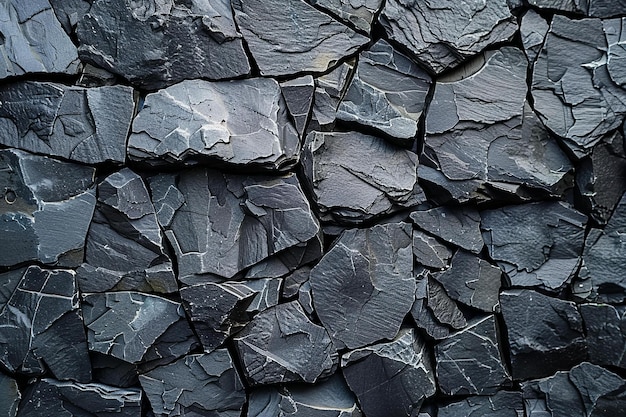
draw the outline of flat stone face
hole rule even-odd
[[[357,29],[370,34],[372,24],[374,20],[375,15],[380,9],[383,3],[383,0],[308,0],[312,4],[318,6],[338,16],[343,21],[351,24]]]
[[[147,96],[144,105],[134,120],[128,146],[129,157],[133,160],[161,166],[164,162],[192,164],[208,160],[238,166],[252,166],[272,170],[289,168],[298,161],[300,142],[298,134],[288,117],[287,108],[278,83],[271,79],[256,78],[226,82],[211,82],[199,80],[185,81]]]
[[[593,363],[606,366],[615,366],[621,368],[626,368],[626,312],[623,307],[604,304],[582,304],[580,307],[581,316],[585,324],[586,338],[589,352],[589,360]]]
[[[520,26],[520,33],[525,52],[530,62],[534,62],[538,55],[546,35],[549,29],[549,24],[543,17],[533,10],[531,8],[523,15]]]
[[[0,373],[0,412],[9,417],[16,417],[21,398],[21,394],[16,381],[8,376]]]
[[[447,266],[453,254],[452,250],[449,248],[438,239],[418,230],[413,230],[413,253],[417,264],[427,267],[442,269]]]
[[[385,5],[380,20],[389,38],[403,45],[435,73],[439,73],[456,66],[464,60],[480,52],[490,45],[510,39],[517,30],[517,26],[505,0],[498,0],[486,2],[478,0],[459,2],[455,0],[415,2],[404,0],[389,0]]]
[[[344,95],[350,83],[351,78],[354,71],[355,64],[354,60],[350,60],[341,64],[326,74],[321,75],[315,78],[315,88],[313,104],[311,114],[311,120],[308,131],[312,131],[316,130],[323,131],[333,130],[332,129],[336,122],[337,112],[341,99]]]
[[[359,47],[367,43],[369,39],[336,21],[330,16],[316,9],[302,0],[289,0],[285,2],[254,0],[234,0],[232,3],[235,15],[235,20],[243,36],[260,71],[262,76],[277,76],[295,74],[306,72],[325,72],[340,60],[355,53]]]
[[[485,416],[494,417],[516,417],[524,415],[525,409],[521,394],[518,392],[498,391],[495,395],[487,396],[472,396],[460,401],[457,401],[438,408],[438,417],[481,417]],[[529,416],[540,417],[531,413]]]
[[[315,79],[310,75],[306,75],[298,78],[286,81],[280,83],[281,91],[285,101],[286,106],[294,121],[294,124],[299,135],[302,137],[309,120],[315,91]]]
[[[416,226],[424,230],[439,237],[444,240],[474,253],[480,252],[484,244],[480,232],[480,224],[481,220],[480,215],[476,210],[469,208],[445,207],[439,207],[424,211],[416,211],[411,213],[410,218]]]
[[[82,60],[117,74],[128,80],[135,86],[151,90],[165,87],[186,79],[203,78],[215,80],[233,78],[249,74],[250,66],[242,42],[241,34],[237,31],[232,15],[232,10],[228,1],[220,0],[209,3],[193,2],[187,4],[164,1],[145,8],[141,3],[124,0],[103,0],[96,2],[78,24],[76,32],[80,45],[78,51]]]
[[[593,17],[606,18],[622,15],[626,13],[626,2],[622,0],[539,0],[530,0],[528,3],[539,8],[554,9],[565,12],[569,12]]]

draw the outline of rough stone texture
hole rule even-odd
[[[417,327],[422,330],[431,338],[437,340],[444,339],[453,332],[451,326],[441,323],[435,313],[439,313],[443,310],[435,310],[436,303],[435,300],[429,300],[429,284],[432,280],[429,273],[425,271],[421,271],[417,276],[416,285],[415,302],[412,307],[410,313]]]
[[[583,333],[583,324],[582,319],[574,303],[550,297],[534,291],[533,290],[508,290],[501,293],[500,298],[500,304],[508,336],[512,374],[515,379],[540,378],[550,375],[556,371],[568,369],[585,359],[587,355],[587,351]]]
[[[551,9],[578,14],[582,14],[594,17],[605,18],[626,14],[626,2],[623,0],[528,0],[528,3],[539,8]]]
[[[316,9],[302,0],[290,0],[279,2],[256,0],[234,0],[232,3],[235,14],[235,20],[243,36],[250,48],[251,53],[263,76],[275,76],[295,74],[303,72],[324,72],[332,67],[340,60],[356,52],[359,47],[368,42],[368,38],[341,24],[328,15]]]
[[[362,347],[382,339],[392,339],[397,335],[404,317],[409,311],[414,301],[415,283],[413,276],[412,242],[410,225],[403,223],[378,225],[368,229],[350,229],[345,231],[317,265],[312,269],[309,281],[313,292],[313,304],[320,320],[338,346],[346,346],[351,349]]]
[[[4,0],[0,8],[0,26],[2,59],[0,59],[0,79],[28,74],[46,73],[76,74],[79,62],[76,49],[69,36],[65,33],[48,0],[32,0],[25,3],[21,0]]]
[[[309,0],[310,3],[326,10],[340,18],[343,21],[350,24],[359,30],[369,34],[371,30],[375,15],[380,9],[384,0]]]
[[[244,165],[276,170],[290,168],[298,159],[300,141],[297,132],[289,120],[287,108],[277,81],[270,79],[256,78],[236,81],[210,82],[201,80],[188,80],[148,95],[142,108],[134,120],[128,146],[128,152],[131,159],[157,165],[169,162],[192,164],[208,160],[239,166]]]
[[[314,195],[322,220],[352,223],[372,218],[418,204],[424,200],[423,192],[417,183],[417,155],[410,151],[396,146],[380,138],[355,132],[342,133],[338,132],[312,132],[307,137],[303,157],[304,172]]]
[[[389,38],[403,45],[435,73],[440,73],[446,69],[454,67],[464,60],[481,51],[489,45],[510,39],[518,29],[515,20],[511,14],[505,0],[484,1],[474,0],[460,2],[453,0],[416,2],[405,0],[388,0],[385,5],[380,20]]]
[[[469,208],[445,207],[439,207],[424,211],[416,211],[411,213],[410,217],[414,224],[427,232],[435,235],[445,241],[474,253],[479,253],[484,245],[480,230],[480,225],[481,219],[480,215],[475,209]]]
[[[4,85],[0,87],[0,144],[33,152],[63,157],[74,161],[92,164],[108,161],[123,163],[126,157],[126,141],[135,107],[133,88],[119,85],[90,88],[70,87],[58,83],[26,81]]]
[[[0,412],[3,416],[10,417],[15,417],[17,413],[21,397],[21,394],[17,382],[8,376],[0,373]]]
[[[395,50],[389,43],[382,39],[360,54],[356,70],[345,94],[342,99],[337,112],[338,119],[370,127],[387,135],[397,142],[411,146],[416,135],[425,106],[431,83],[431,77],[407,56]]]
[[[413,253],[418,265],[422,265],[431,268],[442,269],[447,266],[453,254],[452,250],[445,245],[438,239],[418,230],[413,230]]]
[[[68,35],[71,35],[74,31],[79,20],[81,18],[88,12],[91,7],[91,3],[86,0],[49,0],[55,14],[61,25]]]
[[[524,414],[525,410],[521,392],[498,391],[495,395],[489,396],[472,396],[460,401],[454,402],[445,406],[439,406],[437,417],[521,417],[525,415],[530,417],[530,414]],[[541,417],[538,415],[532,415],[532,417]]]
[[[248,382],[252,385],[257,385],[296,381],[314,383],[320,378],[331,375],[334,371],[337,364],[337,351],[326,330],[310,321],[298,303],[294,301],[270,308],[260,313],[239,333],[233,338]]]
[[[98,0],[78,23],[76,32],[80,45],[78,51],[82,60],[119,75],[137,87],[148,89],[159,89],[190,78],[205,78],[214,80],[232,78],[249,74],[250,66],[243,46],[241,34],[237,30],[233,18],[230,3],[226,0],[203,2],[198,1],[188,2],[161,1],[157,2],[130,2],[126,0]]]
[[[341,99],[345,94],[352,76],[354,69],[354,62],[352,60],[338,65],[335,69],[328,73],[315,78],[315,88],[311,119],[308,131],[319,130],[324,131],[331,130],[335,123],[336,119],[336,115]]]
[[[490,257],[495,260],[505,273],[510,285],[530,287],[537,286],[549,289],[557,289],[575,274],[580,263],[584,240],[586,217],[563,202],[539,202],[483,211],[481,214],[483,235]]]
[[[530,8],[522,17],[520,25],[520,33],[525,52],[528,59],[531,63],[534,63],[539,53],[549,28],[548,22],[539,14]]]
[[[365,415],[369,417],[380,417],[393,415],[402,416],[411,416],[417,413],[424,399],[435,395],[436,387],[428,350],[423,340],[415,334],[414,329],[402,329],[395,340],[390,342],[373,345],[368,347],[351,351],[342,356],[341,365],[342,371],[351,390],[355,393]]]
[[[613,306],[605,304],[581,304],[580,309],[581,315],[585,325],[586,337],[589,353],[589,361],[599,365],[614,366],[626,369],[626,312],[623,306]]]
[[[311,110],[313,103],[313,99],[316,87],[314,78],[310,75],[306,75],[298,78],[286,81],[280,83],[281,91],[285,101],[288,110],[293,119],[295,127],[299,135],[302,137],[311,115]]]
[[[171,364],[156,368],[140,376],[141,386],[151,404],[155,417],[197,416],[204,415],[215,417],[239,417],[246,398],[245,391],[229,353],[226,349],[221,349],[208,354],[199,354],[186,356]]]

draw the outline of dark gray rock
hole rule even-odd
[[[230,355],[226,349],[220,349],[208,354],[199,354],[186,356],[170,364],[156,368],[139,376],[141,386],[151,404],[155,417],[205,415],[215,417],[239,417],[246,398],[245,391]]]
[[[302,190],[295,174],[280,177],[250,176],[227,174],[209,169],[195,169],[181,172],[176,175],[160,175],[151,180],[153,200],[159,221],[165,229],[165,233],[177,256],[179,280],[191,284],[188,278],[196,275],[211,274],[229,279],[242,271],[287,249],[306,248],[308,243],[319,239],[320,227]],[[306,258],[294,257],[287,270],[298,268],[300,260],[311,262]],[[290,259],[284,258],[288,264]]]
[[[501,270],[475,255],[474,255],[459,249],[455,254],[451,262],[450,268],[440,273],[433,274],[434,278],[443,285],[448,295],[455,300],[467,305],[486,312],[495,312],[498,308],[498,299],[501,283]]]
[[[48,417],[52,415],[60,417],[107,417],[115,415],[121,417],[136,417],[141,415],[142,392],[136,388],[122,389],[95,383],[86,383],[62,382],[46,378],[29,385],[24,394],[17,416],[22,417]]]
[[[413,230],[413,254],[418,264],[429,268],[442,269],[446,267],[453,255],[453,251],[445,245],[438,239],[418,230]]]
[[[427,305],[430,311],[432,311],[434,317],[438,322],[451,328],[457,330],[464,328],[467,324],[466,318],[453,299],[449,297],[443,286],[435,280],[429,277],[427,285]]]
[[[176,292],[178,288],[171,261],[165,252],[163,238],[149,193],[141,177],[129,169],[125,168],[106,177],[98,186],[98,203],[87,237],[85,253],[85,262],[77,271],[77,279],[82,292],[133,291],[164,293]]]
[[[288,110],[293,119],[298,134],[302,137],[309,120],[315,91],[315,81],[311,75],[306,75],[298,78],[286,81],[280,83],[281,91],[285,101]]]
[[[0,305],[0,364],[10,372],[29,376],[42,375],[49,370],[57,379],[87,382],[91,380],[91,368],[80,310],[78,291],[73,270],[44,270],[35,265],[1,274],[0,282],[6,283],[5,289],[15,288]]]
[[[417,155],[410,151],[396,146],[380,138],[355,132],[312,132],[307,137],[302,161],[306,177],[313,192],[322,220],[342,222],[358,222],[422,203],[425,198],[421,189],[417,183]]]
[[[76,49],[69,36],[65,33],[48,0],[33,0],[25,3],[20,0],[5,0],[0,8],[0,25],[2,58],[0,62],[0,78],[36,73],[53,73],[76,74],[79,62]]]
[[[540,8],[557,10],[559,11],[591,16],[592,17],[607,18],[626,14],[626,2],[623,0],[528,0],[529,4]]]
[[[0,373],[0,412],[3,416],[10,417],[16,417],[21,397],[21,394],[17,382],[8,376]]]
[[[587,351],[583,333],[583,321],[574,303],[550,297],[534,291],[533,290],[508,290],[501,293],[500,304],[508,336],[510,352],[512,375],[514,379],[541,378],[552,374],[558,370],[569,369],[586,358]]]
[[[416,283],[415,302],[412,307],[410,313],[418,328],[422,329],[430,338],[437,340],[446,339],[453,331],[451,326],[441,323],[436,316],[435,311],[439,313],[442,311],[435,308],[437,305],[435,300],[429,300],[429,283],[433,281],[430,277],[430,272],[424,269],[416,273]],[[453,302],[451,306],[456,307]],[[430,294],[434,293],[431,290]]]
[[[507,5],[506,0],[484,1],[475,0],[459,2],[453,0],[417,2],[402,0],[388,0],[379,19],[389,38],[403,45],[434,72],[438,73],[457,65],[465,59],[478,53],[490,45],[510,39],[517,30],[516,22]]]
[[[537,286],[549,289],[558,289],[577,272],[582,253],[587,217],[562,202],[538,202],[483,211],[481,214],[483,235],[490,257],[495,260],[505,273],[510,285],[531,287]]]
[[[365,51],[361,52],[355,72],[346,92],[342,99],[337,112],[338,119],[373,128],[410,147],[416,135],[426,104],[426,98],[430,89],[431,77],[408,57],[397,51],[382,38]]]
[[[412,242],[410,225],[403,223],[390,223],[366,229],[350,229],[345,231],[317,265],[312,269],[309,281],[313,292],[313,304],[319,318],[335,342],[339,347],[346,346],[351,349],[362,347],[382,339],[392,339],[397,335],[403,320],[414,302],[415,282],[413,275]]]
[[[253,389],[249,397],[247,417],[310,417],[314,416],[325,417],[362,417],[354,395],[349,389],[340,373],[336,373],[326,380],[317,383],[313,385],[297,384],[290,384],[277,387],[264,387]]]
[[[93,382],[101,383],[107,385],[123,388],[127,388],[139,385],[139,369],[137,365],[129,363],[115,357],[97,352],[90,352],[93,378]]]
[[[532,9],[530,9],[522,16],[520,24],[520,33],[525,52],[529,62],[534,63],[539,53],[544,41],[546,35],[549,29],[549,24],[543,17]]]
[[[91,7],[89,0],[49,0],[59,22],[68,35],[72,35],[79,20],[88,12]]]
[[[427,232],[435,235],[445,241],[453,244],[474,253],[479,253],[484,245],[480,230],[481,215],[475,209],[462,207],[438,207],[428,210],[411,212],[410,217],[414,224]]]
[[[446,339],[435,345],[436,374],[439,388],[445,395],[483,395],[494,394],[510,381],[503,357],[498,335],[495,316],[492,315],[470,322],[466,328],[451,335]]]
[[[257,78],[243,80],[212,82],[201,80],[188,80],[146,96],[144,105],[134,120],[128,144],[129,159],[143,161],[160,166],[165,162],[195,164],[207,159],[223,164],[255,166],[268,169],[287,169],[297,162],[300,145],[298,134],[290,121],[278,82],[272,79]]]
[[[363,411],[368,417],[399,416],[411,416],[417,413],[424,399],[433,396],[436,390],[434,375],[430,361],[429,352],[424,341],[411,329],[406,328],[401,330],[396,338],[392,342],[378,344],[348,352],[342,356],[341,365],[342,371],[350,388],[356,395]]]
[[[324,72],[333,66],[340,60],[356,52],[358,48],[368,42],[368,38],[341,24],[328,15],[316,9],[302,0],[289,0],[285,2],[275,3],[260,0],[232,1],[236,22],[250,48],[251,53],[263,76],[275,76],[296,74],[304,72]]]
[[[251,385],[259,385],[283,382],[301,381],[312,383],[323,377],[328,376],[334,373],[338,358],[336,350],[326,330],[310,321],[298,303],[294,301],[270,308],[256,315],[250,323],[234,337],[234,340],[246,378]]]
[[[521,417],[525,415],[531,417],[527,414],[523,414],[525,410],[521,392],[498,391],[495,395],[487,396],[472,396],[460,401],[454,402],[445,406],[439,406],[437,417]],[[532,417],[541,417],[536,415]]]
[[[376,14],[380,9],[383,3],[382,0],[309,0],[309,2],[330,12],[338,17],[343,21],[351,24],[357,29],[369,34]]]
[[[249,268],[245,274],[245,278],[251,279],[270,278],[279,278],[288,274],[298,267],[317,261],[322,257],[324,248],[323,245],[323,236],[320,232],[305,244],[291,247],[259,262]]]
[[[3,85],[0,89],[0,144],[33,152],[62,157],[67,159],[92,164],[108,161],[123,163],[126,157],[126,141],[135,107],[133,89],[125,86],[108,86],[92,88],[70,87],[61,84],[42,82],[26,81]]]
[[[335,123],[338,109],[341,99],[345,94],[354,71],[355,64],[353,59],[346,62],[344,62],[328,73],[315,78],[315,91],[310,123],[308,131],[319,130],[326,131],[331,130]]]
[[[299,291],[301,287],[304,283],[308,282],[310,274],[311,268],[310,266],[304,266],[296,270],[291,273],[284,278],[284,284],[282,288],[282,297],[286,298],[290,298],[298,295]]]
[[[230,3],[226,0],[207,2],[175,2],[169,1],[152,3],[132,2],[125,0],[98,0],[78,23],[76,32],[80,45],[78,51],[82,60],[119,75],[138,87],[148,89],[159,89],[186,79],[203,78],[215,80],[233,78],[249,74],[250,66],[243,45],[241,36],[234,23]]]
[[[601,365],[610,366],[614,366],[626,369],[626,312],[624,307],[619,306],[617,307],[606,304],[581,304],[580,309],[581,315],[584,322],[590,362]]]

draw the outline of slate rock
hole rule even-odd
[[[350,388],[356,395],[363,411],[368,417],[387,416],[411,416],[417,413],[423,401],[435,394],[436,386],[428,349],[424,341],[417,335],[413,329],[403,328],[392,342],[377,344],[364,348],[351,351],[342,356],[341,364],[342,372]]]
[[[338,107],[350,83],[351,78],[354,72],[355,64],[354,60],[348,60],[347,62],[343,62],[331,71],[315,78],[315,88],[314,97],[311,115],[311,121],[309,124],[308,132],[317,130],[324,131],[330,131],[334,127],[336,120]]]
[[[241,31],[262,76],[276,76],[296,74],[304,72],[324,72],[330,69],[340,60],[356,52],[359,47],[368,42],[368,38],[339,23],[328,15],[316,9],[302,0],[289,0],[285,2],[275,3],[258,0],[234,0],[232,4],[235,15],[235,21]]]
[[[0,144],[33,152],[56,156],[75,161],[93,164],[109,161],[124,163],[126,155],[126,140],[135,108],[133,88],[119,85],[92,88],[70,87],[56,83],[28,81],[21,81],[0,86]]]
[[[301,381],[313,383],[319,379],[334,373],[338,360],[335,346],[324,328],[311,322],[297,302],[293,301],[272,307],[256,315],[250,323],[233,338],[247,381],[252,385],[260,385],[284,382]]]
[[[427,294],[427,306],[432,312],[437,321],[452,328],[457,330],[466,327],[467,323],[465,316],[453,299],[449,297],[444,287],[437,281],[429,277],[428,279]]]
[[[418,264],[429,268],[442,269],[446,267],[453,255],[453,251],[444,244],[438,239],[418,230],[414,230],[412,235],[413,241],[413,254]]]
[[[406,47],[431,70],[437,74],[456,66],[464,60],[480,52],[490,45],[510,39],[517,30],[517,26],[505,0],[491,1],[487,2],[476,0],[461,2],[446,0],[442,2],[415,2],[404,0],[389,0],[385,5],[380,17],[380,21],[390,39]]]
[[[61,382],[53,379],[45,378],[27,387],[18,411],[17,417],[47,417],[51,415],[62,417],[107,417],[113,415],[123,417],[135,417],[141,414],[142,392],[137,388],[122,389],[96,383]]]
[[[548,22],[538,13],[531,9],[530,9],[521,17],[520,28],[520,33],[525,52],[529,62],[534,63],[539,53],[549,28]]]
[[[176,254],[179,279],[185,283],[188,276],[208,274],[229,278],[250,267],[289,248],[306,248],[308,243],[319,238],[320,227],[294,173],[279,177],[234,175],[200,168],[183,171],[175,175],[162,174],[151,181],[153,200],[159,221]],[[294,258],[294,264],[288,266],[292,270],[299,266],[300,258]]]
[[[487,396],[471,396],[464,399],[438,408],[438,417],[517,417],[528,416],[525,411],[521,393],[512,391],[498,391],[495,395]]]
[[[86,239],[85,263],[77,269],[77,279],[82,292],[131,291],[170,293],[178,291],[178,285],[175,277],[172,263],[164,248],[163,237],[148,190],[141,177],[129,169],[125,168],[106,177],[98,186],[98,204]]]
[[[424,269],[418,270],[416,267],[416,282],[415,301],[411,309],[410,314],[418,328],[423,330],[430,338],[437,340],[442,340],[449,336],[454,330],[452,327],[439,321],[438,314],[446,313],[446,309],[439,309],[436,299],[429,299],[429,295],[434,296],[438,293],[429,290],[429,284],[433,281],[428,270]],[[453,302],[447,304],[458,317],[464,319],[462,313]]]
[[[0,364],[11,373],[32,376],[44,375],[48,370],[58,379],[88,382],[91,378],[91,369],[86,338],[80,311],[78,292],[73,270],[43,270],[36,265],[0,274],[0,281],[7,284],[4,289],[12,291],[0,305]]]
[[[108,355],[92,351],[90,353],[92,369],[93,381],[94,382],[121,388],[127,388],[140,385],[138,377],[140,371],[138,366]]]
[[[457,301],[485,312],[495,312],[498,308],[498,297],[501,284],[501,270],[475,255],[459,249],[452,258],[450,268],[440,273],[433,274],[434,278],[445,288],[447,294],[452,298]]]
[[[311,266],[306,265],[288,274],[290,275],[285,276],[281,294],[285,298],[290,298],[299,294],[299,290],[304,283],[308,282],[311,270]]]
[[[2,45],[2,59],[0,63],[0,78],[40,73],[65,74],[71,75],[76,73],[79,65],[77,51],[69,36],[65,33],[48,0],[33,0],[26,3],[20,0],[4,0],[0,11],[0,29]]]
[[[306,75],[301,77],[285,81],[280,83],[281,91],[285,101],[286,106],[293,120],[295,128],[301,137],[304,135],[304,132],[310,118],[315,90],[315,81],[311,75]]]
[[[4,374],[0,373],[0,412],[3,416],[14,417],[17,415],[19,405],[21,398],[21,393],[17,383],[15,380]]]
[[[481,219],[480,215],[475,209],[463,207],[438,207],[432,209],[421,211],[415,211],[410,214],[411,219],[415,225],[427,232],[435,235],[445,241],[474,253],[479,253],[484,245],[480,230],[480,225]]]
[[[319,260],[323,254],[323,235],[320,233],[316,235],[304,245],[296,246],[291,247],[277,253],[273,256],[267,258],[250,267],[245,274],[245,278],[249,279],[272,278],[280,278],[290,273],[296,268]]]
[[[302,161],[308,184],[313,193],[323,221],[330,221],[352,223],[370,219],[421,203],[425,199],[422,191],[417,182],[417,155],[410,151],[396,146],[380,138],[356,132],[311,132],[307,137]]]
[[[340,373],[336,373],[330,377],[313,385],[301,384],[286,384],[279,387],[262,387],[253,389],[250,394],[246,417],[262,417],[266,416],[285,417],[306,417],[310,416],[331,417],[361,417],[362,415],[355,398]]]
[[[141,386],[151,404],[155,417],[174,416],[208,415],[218,417],[239,417],[246,398],[244,388],[235,368],[231,357],[226,349],[220,349],[208,354],[198,354],[186,356],[170,364],[156,368],[139,376]]]
[[[365,51],[361,52],[354,75],[338,108],[337,118],[344,121],[356,123],[373,129],[389,136],[394,140],[410,147],[417,133],[426,104],[426,99],[430,89],[431,77],[407,56],[397,51],[382,38]]]
[[[196,164],[203,161],[215,161],[223,164],[255,166],[273,170],[290,168],[298,159],[300,141],[297,133],[290,121],[278,82],[271,79],[256,78],[243,80],[210,82],[202,80],[187,80],[146,96],[144,105],[134,120],[128,144],[128,153],[131,160],[146,162],[153,165],[168,163]]]
[[[490,315],[469,323],[466,328],[449,336],[449,337],[435,345],[436,374],[439,388],[445,395],[477,395],[494,394],[510,380],[503,357],[498,335],[495,316]]]
[[[558,370],[569,369],[586,358],[587,354],[583,331],[583,323],[579,311],[574,303],[544,295],[535,291],[524,289],[516,289],[502,292],[500,296],[500,304],[508,336],[512,375],[514,379],[541,378],[552,374]]]
[[[536,286],[554,290],[559,288],[576,273],[582,253],[587,217],[563,202],[538,202],[481,211],[483,236],[490,256],[503,270],[510,285],[529,287]]]
[[[78,21],[88,12],[91,7],[91,3],[87,0],[49,0],[58,20],[65,31],[70,36],[74,33]]]
[[[623,307],[604,304],[582,304],[580,307],[580,312],[585,325],[586,339],[589,352],[589,359],[591,363],[607,366],[615,366],[621,368],[626,368],[626,312]]]
[[[377,13],[378,13],[383,3],[382,0],[310,0],[310,3],[324,9],[340,18],[343,22],[351,24],[354,28],[368,34],[370,33]]]
[[[215,80],[239,77],[250,73],[250,65],[243,46],[243,40],[235,25],[230,4],[227,0],[209,2],[180,2],[166,1],[148,4],[118,0],[98,0],[78,23],[76,32],[80,45],[78,50],[81,60],[119,75],[136,87],[154,90],[174,84],[185,79],[200,78]]]
[[[346,346],[351,349],[362,347],[382,339],[392,339],[397,335],[405,315],[409,312],[414,301],[415,283],[413,276],[412,242],[410,225],[403,223],[388,223],[365,229],[347,229],[337,240],[334,245],[311,271],[309,280],[313,295],[313,304],[319,318],[338,347]]]
[[[593,17],[607,18],[622,15],[626,13],[626,3],[622,0],[529,0],[529,4],[540,8],[549,9],[554,9],[559,11],[585,15]]]

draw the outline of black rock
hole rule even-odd
[[[356,52],[359,47],[368,42],[368,38],[339,23],[328,15],[316,9],[302,0],[289,0],[280,3],[258,0],[232,1],[236,22],[250,48],[251,53],[263,76],[275,76],[296,74],[304,72],[324,72],[333,66],[340,60]]]
[[[548,22],[539,14],[532,9],[530,9],[522,16],[520,24],[520,33],[525,52],[529,62],[534,63],[539,53],[549,28]]]
[[[480,230],[481,215],[474,209],[462,207],[463,208],[451,207],[439,207],[424,211],[416,211],[411,213],[410,217],[414,224],[427,232],[435,235],[445,241],[453,244],[474,253],[479,253],[484,245]]]
[[[150,6],[125,0],[98,0],[78,23],[76,32],[80,45],[78,51],[82,60],[117,74],[141,88],[156,89],[174,84],[185,79],[202,78],[215,80],[239,77],[250,73],[250,65],[243,46],[242,38],[235,25],[230,4],[227,0],[207,2],[160,2]]]
[[[344,222],[358,222],[422,203],[425,198],[417,182],[417,155],[410,151],[396,146],[380,138],[355,132],[312,132],[307,137],[303,157],[304,171],[320,211],[322,220]]]
[[[437,304],[435,299],[429,300],[429,294],[435,295],[434,291],[429,291],[429,283],[433,281],[428,270],[423,269],[416,272],[416,283],[415,302],[411,309],[411,315],[418,328],[422,329],[429,337],[438,340],[444,339],[454,331],[451,326],[441,323],[436,316],[435,311],[439,314],[446,311],[441,309],[437,309]],[[454,312],[460,314],[463,319],[464,317],[453,302],[448,305],[452,307]]]
[[[74,32],[78,21],[88,12],[91,7],[89,0],[49,0],[59,22],[68,35],[72,35]]]
[[[431,4],[431,2],[411,2],[403,0],[391,0],[386,3],[379,19],[389,38],[401,44],[409,50],[435,73],[439,73],[458,64],[464,60],[478,53],[490,45],[510,39],[518,29],[515,20],[509,9],[505,0],[500,0],[485,2],[475,0],[463,2],[447,0]]]
[[[21,397],[21,393],[16,381],[8,376],[0,373],[0,414],[7,417],[16,417]]]
[[[582,14],[594,17],[606,18],[626,14],[626,2],[623,0],[528,0],[529,4],[540,8],[551,9],[577,14]]]
[[[326,10],[340,18],[344,22],[352,24],[356,29],[369,34],[376,15],[383,4],[383,0],[309,0],[309,2]]]
[[[36,265],[0,274],[3,296],[0,303],[0,364],[10,372],[29,376],[42,375],[49,370],[57,379],[87,382],[91,380],[91,368],[87,346],[87,341],[80,312],[78,291],[73,270],[43,270]]]
[[[325,417],[362,417],[354,395],[349,389],[340,373],[336,373],[328,379],[312,385],[300,384],[288,384],[278,387],[262,387],[253,389],[249,397],[247,417],[263,417],[267,416],[278,417],[310,417],[314,416]]]
[[[427,287],[427,305],[430,311],[432,311],[434,318],[440,323],[448,326],[455,330],[465,328],[467,324],[466,318],[453,299],[449,297],[443,286],[435,280],[429,277]]]
[[[136,388],[122,389],[95,383],[86,383],[62,382],[46,378],[28,386],[21,401],[17,417],[47,417],[51,416],[66,417],[107,417],[115,415],[121,417],[136,417],[141,415],[142,392]]]
[[[288,110],[293,119],[298,134],[302,137],[309,120],[315,91],[315,81],[311,75],[306,75],[299,78],[286,81],[280,83],[281,91],[285,101]]]
[[[472,394],[479,395],[494,394],[510,380],[503,357],[496,326],[495,316],[492,315],[470,322],[466,328],[449,336],[435,346],[435,357],[438,386],[443,393],[449,395],[465,395]]]
[[[96,382],[116,387],[125,388],[131,387],[139,385],[139,369],[137,365],[129,363],[115,357],[97,352],[90,352],[93,378],[93,382]]]
[[[587,352],[583,332],[583,321],[574,303],[547,296],[531,290],[508,290],[501,293],[500,298],[500,305],[508,335],[511,363],[511,369],[514,379],[539,378],[553,374],[557,370],[569,369],[586,358]]]
[[[610,366],[614,366],[626,369],[626,310],[622,307],[617,307],[605,304],[581,304],[580,309],[581,315],[584,322],[590,362],[601,365]]]
[[[454,402],[445,406],[439,406],[437,417],[521,417],[525,415],[530,417],[530,414],[524,414],[525,410],[521,392],[498,391],[495,395],[487,396],[472,396],[460,401]],[[541,417],[536,414],[531,417]]]
[[[413,230],[413,254],[418,264],[429,268],[442,269],[446,267],[453,255],[453,251],[445,245],[438,239],[418,230]]]
[[[256,315],[250,323],[233,338],[248,382],[252,385],[259,385],[293,381],[316,382],[319,378],[331,375],[334,371],[338,361],[336,349],[326,330],[310,321],[298,303],[294,301],[270,308]]]
[[[186,356],[168,365],[159,367],[139,376],[141,386],[151,404],[155,417],[205,415],[215,417],[239,417],[246,398],[244,388],[229,353],[226,349],[220,349],[208,354],[199,354]]]
[[[296,270],[291,273],[284,278],[284,283],[282,289],[282,297],[286,298],[290,298],[295,296],[299,294],[299,290],[304,283],[308,282],[310,274],[311,268],[310,266],[304,266]]]
[[[26,2],[19,0],[4,0],[0,15],[0,29],[2,44],[2,59],[0,63],[0,78],[37,73],[51,73],[76,74],[79,63],[76,48],[69,37],[64,31],[48,0],[33,0]]]
[[[77,278],[82,292],[131,291],[170,293],[177,291],[178,287],[171,262],[164,249],[163,237],[149,193],[141,177],[129,169],[125,168],[110,175],[98,185],[98,203],[87,237],[85,253],[85,262],[77,271]]]
[[[319,318],[338,347],[346,346],[351,349],[362,347],[382,339],[393,339],[397,334],[404,318],[414,302],[415,282],[413,275],[412,242],[410,225],[403,223],[390,223],[366,229],[349,229],[344,232],[316,266],[312,269],[309,281],[313,292],[313,304]]]
[[[331,130],[335,123],[338,109],[341,99],[345,94],[352,76],[354,69],[354,59],[347,62],[344,62],[328,73],[315,78],[315,87],[314,98],[311,116],[311,121],[308,131],[319,130],[325,131]]]
[[[143,161],[156,165],[161,165],[168,162],[181,162],[192,164],[208,160],[237,166],[248,165],[273,170],[290,168],[298,159],[300,140],[294,127],[291,123],[279,84],[273,79],[257,78],[233,81],[213,82],[201,80],[188,80],[146,96],[144,105],[133,122],[132,131],[128,144],[129,159]]]
[[[558,289],[575,274],[580,263],[585,231],[586,217],[563,202],[538,202],[483,211],[481,214],[483,235],[490,257],[495,260],[505,273],[510,285],[530,287],[536,286],[551,289]]]
[[[431,77],[405,55],[397,51],[385,40],[381,39],[359,55],[358,64],[351,82],[338,108],[337,118],[344,121],[353,122],[379,131],[402,144],[411,145],[417,133],[425,106],[431,83]]]
[[[342,371],[350,388],[356,395],[363,411],[368,417],[399,416],[411,416],[416,415],[424,399],[433,396],[436,390],[434,375],[430,361],[429,352],[423,340],[411,329],[405,328],[400,331],[397,338],[390,342],[373,345],[368,347],[351,351],[342,356],[341,365]]]
[[[26,81],[3,85],[0,89],[0,144],[22,149],[32,152],[62,157],[70,160],[92,164],[108,161],[123,163],[126,157],[126,141],[135,107],[133,88],[118,85],[93,88],[71,87],[55,83]]]

